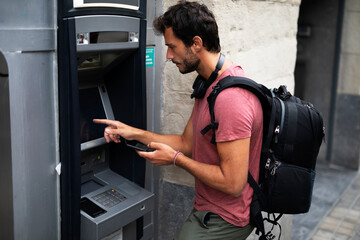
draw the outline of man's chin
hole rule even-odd
[[[195,66],[189,67],[188,65],[179,63],[177,62],[173,62],[176,66],[177,67],[178,67],[180,73],[185,74],[190,73],[196,70],[196,67]]]
[[[188,69],[182,69],[178,66],[177,66],[179,70],[180,73],[185,74],[190,73],[196,70]]]
[[[193,71],[183,71],[179,69],[180,73],[185,74],[192,72]]]
[[[185,74],[186,73],[186,69],[181,68],[181,64],[177,63],[176,62],[176,67],[177,67],[180,73]]]

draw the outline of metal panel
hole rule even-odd
[[[8,53],[9,75],[11,130],[13,184],[15,239],[57,239],[59,231],[59,203],[58,176],[54,170],[58,161],[58,141],[56,105],[56,87],[54,78],[56,55],[52,53],[31,53],[27,54],[15,53]]]
[[[147,47],[154,48],[154,66],[146,66],[147,106],[147,129],[154,132],[161,133],[161,118],[160,120],[161,112],[161,86],[162,66],[163,68],[162,59],[162,36],[155,36],[152,25],[157,12],[162,12],[162,1],[152,0],[148,0],[147,11],[147,30],[146,43]],[[146,189],[154,193],[155,195],[155,209],[145,217],[144,224],[144,240],[152,238],[154,239],[158,239],[158,209],[159,177],[160,175],[159,168],[148,162],[146,164]]]
[[[0,29],[44,29],[53,28],[56,23],[56,9],[54,8],[55,4],[55,0],[30,0],[32,1],[24,0],[0,0]]]
[[[121,16],[85,16],[81,17],[77,17],[75,22],[76,26],[76,32],[79,33],[98,31],[116,31],[120,29],[123,31],[130,31],[139,32],[139,25],[140,19],[136,18]]]
[[[20,30],[14,29],[4,29],[6,30],[0,28],[0,46],[5,47],[6,52],[26,51],[30,52],[39,51],[55,51],[55,29],[24,29]]]
[[[121,16],[85,16],[81,17],[75,17],[76,33],[79,34],[94,32],[119,31],[120,28],[122,31],[139,33],[140,29],[139,26],[140,20],[136,18]],[[134,42],[129,41],[127,42],[104,43],[98,44],[89,44],[77,45],[77,52],[92,51],[100,51],[104,50],[108,51],[112,50],[131,49],[135,49],[139,47],[138,41]]]
[[[0,239],[58,239],[60,235],[59,219],[59,178],[55,171],[55,167],[59,160],[58,145],[57,93],[56,60],[56,5],[54,0],[47,1],[41,0],[28,1],[24,0],[1,0],[0,5],[0,45],[7,63],[9,72],[8,87],[9,111],[1,105],[2,118],[1,127],[7,126],[5,131],[0,132],[6,136],[7,143],[1,143],[1,152],[6,161],[1,161],[1,170],[5,163],[4,171],[9,170],[7,174],[0,174],[7,178],[6,186],[8,195],[12,190],[12,204],[1,205],[7,207],[12,216],[5,216],[1,214],[0,218],[12,222],[13,227],[1,224]],[[12,236],[4,235],[3,227],[8,227],[13,231]],[[8,123],[3,118],[9,119]],[[10,175],[12,179],[8,182]]]

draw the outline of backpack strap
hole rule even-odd
[[[272,95],[270,90],[264,86],[248,78],[242,77],[227,76],[221,80],[213,87],[213,91],[210,94],[207,99],[209,106],[210,115],[211,121],[205,128],[201,130],[201,134],[204,135],[211,129],[214,130],[212,138],[211,143],[215,144],[216,142],[215,130],[218,128],[218,122],[215,121],[215,117],[214,108],[216,98],[221,91],[227,88],[234,87],[240,87],[250,91],[258,97],[262,105],[263,109],[270,109],[271,105],[270,98]]]
[[[259,235],[259,240],[271,240],[276,237],[271,233],[275,225],[279,226],[280,232],[278,240],[280,240],[281,234],[281,226],[278,222],[283,214],[279,214],[276,218],[274,213],[271,220],[269,212],[267,218],[263,218],[262,211],[267,203],[266,198],[261,190],[259,186],[248,170],[248,182],[254,191],[253,197],[250,206],[250,221],[252,225],[256,228],[256,234]],[[264,220],[272,224],[272,227],[270,231],[266,232],[265,229]]]
[[[269,149],[275,125],[275,116],[276,114],[275,101],[277,101],[271,91],[266,87],[257,83],[250,79],[242,77],[227,76],[216,84],[207,99],[209,105],[209,109],[211,121],[205,128],[201,130],[201,134],[205,135],[210,129],[214,129],[211,141],[214,145],[216,141],[215,131],[218,127],[219,123],[215,121],[214,107],[216,98],[221,91],[227,88],[234,87],[241,87],[251,92],[257,96],[261,103],[263,111],[264,122],[263,131],[263,142],[261,155],[261,159],[267,159],[263,157],[264,154],[269,155]],[[260,187],[250,173],[248,171],[248,183],[253,188],[254,192],[250,207],[250,221],[256,228],[256,234],[260,235],[259,240],[271,240],[276,237],[271,233],[275,225],[278,225],[280,229],[280,233],[279,240],[281,235],[281,227],[278,222],[282,215],[281,213],[277,218],[273,213],[273,221],[268,215],[268,218],[263,218],[262,214],[262,210],[266,206],[267,202],[266,198]],[[269,232],[265,233],[264,220],[269,222],[274,225]]]
[[[261,211],[265,200],[265,197],[261,191],[261,190],[254,178],[252,176],[249,170],[248,172],[248,182],[253,189],[254,191],[252,199],[250,206],[250,221],[252,225],[256,228],[256,233],[258,236],[260,231],[261,235],[262,236],[266,236],[265,232],[264,221]]]

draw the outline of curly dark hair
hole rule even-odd
[[[201,37],[204,47],[210,52],[221,52],[220,41],[218,34],[218,27],[213,13],[208,9],[206,5],[195,2],[180,1],[175,5],[171,6],[164,14],[156,18],[153,23],[156,34],[164,34],[166,28],[171,27],[175,36],[184,42],[185,46],[190,47],[193,43],[193,38],[197,36]]]

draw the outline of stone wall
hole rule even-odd
[[[294,91],[294,71],[296,56],[296,38],[299,7],[301,0],[274,0],[270,1],[244,0],[208,0],[203,2],[213,11],[218,23],[222,51],[229,59],[241,65],[249,77],[269,87],[277,87],[281,84],[287,85],[290,91]],[[172,239],[176,231],[181,225],[192,208],[194,193],[194,182],[193,177],[180,168],[169,166],[161,168],[159,194],[159,239]],[[179,72],[175,65],[170,62],[163,65],[162,84],[161,132],[165,134],[181,134],[191,114],[193,102],[190,98],[192,91],[192,84],[196,74],[194,73],[183,75]],[[286,239],[290,239],[291,229],[291,222],[285,218],[282,235]],[[172,0],[165,0],[160,3],[164,10],[178,1]],[[164,45],[162,55],[165,60],[166,49]]]

